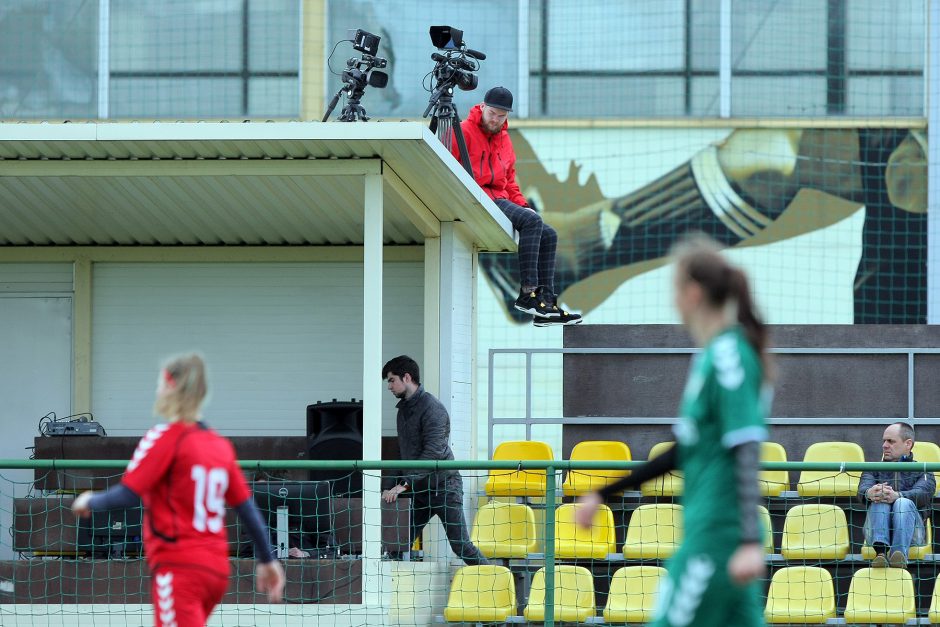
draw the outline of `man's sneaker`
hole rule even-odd
[[[907,557],[901,550],[895,550],[891,552],[888,560],[892,568],[906,568],[908,562]]]
[[[888,564],[888,561],[884,554],[885,553],[878,553],[872,561],[871,566],[873,568],[887,568]]]
[[[514,304],[515,309],[531,315],[547,318],[557,318],[561,315],[557,307],[554,307],[550,298],[552,295],[546,292],[543,287],[539,287],[531,291],[521,291]]]
[[[573,325],[582,323],[582,315],[569,312],[562,309],[558,309],[559,315],[556,317],[545,317],[536,315],[533,321],[534,326],[539,327],[543,327],[561,325]]]

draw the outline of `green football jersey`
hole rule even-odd
[[[692,541],[709,542],[717,533],[736,545],[740,534],[739,516],[734,459],[731,449],[742,443],[767,439],[766,420],[771,398],[771,386],[764,386],[760,359],[739,328],[735,326],[717,335],[693,360],[681,407],[681,418],[674,428],[678,448],[678,464],[684,475],[683,497],[685,536]]]

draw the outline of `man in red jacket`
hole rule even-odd
[[[581,315],[568,312],[558,307],[554,287],[555,259],[558,235],[525,200],[516,181],[515,154],[508,132],[508,115],[512,110],[513,95],[504,87],[494,87],[486,92],[483,103],[474,106],[461,126],[465,139],[475,180],[507,217],[520,235],[518,257],[521,280],[520,294],[514,304],[516,309],[534,315],[534,326],[567,325],[581,323]],[[460,159],[456,141],[451,141],[452,151],[456,159]]]

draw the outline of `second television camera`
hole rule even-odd
[[[385,88],[388,82],[388,74],[379,70],[388,66],[388,59],[376,56],[381,37],[360,29],[355,32],[352,40],[354,50],[362,53],[360,58],[352,57],[347,62],[341,78],[344,84],[330,102],[322,121],[326,122],[334,109],[341,95],[345,92],[348,100],[339,117],[339,121],[369,120],[360,102],[366,86]]]

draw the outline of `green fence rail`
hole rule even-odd
[[[516,461],[452,460],[444,461],[334,460],[324,461],[302,460],[241,460],[239,465],[246,470],[344,470],[349,472],[391,470],[474,470],[478,471],[499,470],[543,470],[547,475],[545,500],[544,535],[545,595],[545,625],[552,627],[554,620],[555,517],[554,512],[558,495],[556,481],[559,471],[596,470],[622,471],[637,467],[644,462],[576,461],[552,460],[541,461],[521,460]],[[900,462],[766,462],[761,464],[761,470],[856,472],[880,470],[885,471],[907,471],[940,472],[940,463]],[[0,459],[0,469],[64,470],[69,469],[123,469],[128,462],[123,460],[38,460]]]

